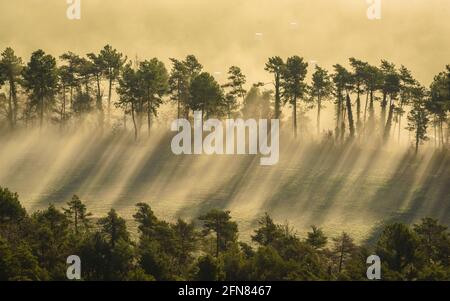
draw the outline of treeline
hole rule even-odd
[[[147,122],[148,134],[162,102],[175,102],[178,117],[188,117],[193,110],[202,110],[206,117],[226,117],[281,118],[283,106],[291,106],[293,134],[297,137],[299,125],[306,121],[301,117],[308,110],[315,108],[317,112],[316,131],[321,136],[321,111],[327,101],[333,103],[335,115],[335,129],[329,133],[339,142],[356,137],[373,140],[374,135],[385,141],[400,133],[405,128],[411,132],[417,149],[422,142],[428,139],[427,133],[431,132],[437,146],[449,145],[450,77],[450,65],[435,77],[429,89],[422,86],[405,66],[396,67],[393,63],[383,60],[378,67],[354,58],[349,59],[350,70],[339,64],[334,65],[332,73],[316,65],[310,84],[306,82],[308,63],[300,56],[292,56],[284,60],[278,56],[269,58],[264,69],[274,77],[271,83],[254,83],[248,92],[245,88],[248,81],[238,66],[229,67],[227,82],[221,86],[211,74],[203,71],[203,67],[194,55],[189,55],[183,60],[171,58],[171,69],[169,73],[163,62],[155,58],[148,60],[130,60],[108,44],[97,53],[92,53],[82,56],[69,52],[63,54],[57,59],[41,50],[33,52],[28,63],[24,64],[21,58],[16,56],[12,47],[3,51],[0,62],[0,87],[4,92],[0,94],[0,111],[4,116],[3,124],[14,130],[20,123],[25,126],[42,125],[47,121],[65,126],[70,120],[76,125],[79,117],[87,113],[96,113],[99,127],[112,126],[112,105],[123,112],[122,127],[126,128],[128,119],[132,120],[136,140],[140,135],[141,129]],[[407,121],[402,123],[405,113]]]
[[[61,210],[51,204],[47,209],[28,214],[18,201],[18,195],[0,187],[0,280],[66,280],[66,258],[71,255],[78,255],[81,259],[82,280],[263,280],[366,280],[367,265],[365,260],[374,253],[382,258],[382,280],[450,280],[450,234],[447,227],[430,218],[426,218],[411,227],[401,223],[393,223],[384,227],[373,247],[358,246],[346,232],[329,239],[320,228],[313,226],[304,238],[299,237],[288,224],[276,224],[267,213],[259,219],[249,244],[238,240],[238,226],[232,219],[229,211],[211,210],[190,222],[179,219],[173,224],[157,218],[147,203],[139,203],[133,216],[138,228],[139,237],[133,239],[124,220],[112,209],[106,216],[94,221],[83,202],[75,195]]]

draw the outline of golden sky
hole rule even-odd
[[[383,58],[408,66],[422,83],[428,85],[435,74],[444,69],[445,65],[450,63],[450,0],[382,0],[382,19],[373,21],[367,19],[366,12],[368,5],[365,0],[82,0],[81,20],[71,21],[66,18],[66,0],[0,0],[0,49],[10,45],[26,60],[33,49],[41,48],[55,56],[69,50],[82,54],[98,50],[108,42],[133,58],[137,55],[140,59],[156,57],[168,63],[168,57],[182,57],[188,54],[196,54],[208,72],[215,72],[219,80],[223,80],[227,69],[230,65],[239,65],[247,75],[249,82],[265,81],[270,78],[263,69],[265,62],[269,56],[278,55],[285,57],[296,54],[329,68],[335,63],[346,64],[347,58],[353,56],[376,64]]]

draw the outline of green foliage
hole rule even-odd
[[[426,108],[427,107],[425,95],[427,93],[423,87],[417,86],[412,91],[412,96],[413,106],[412,110],[408,113],[408,125],[407,130],[414,132],[415,137],[416,153],[418,152],[419,144],[423,143],[424,141],[428,140],[427,131],[429,119],[429,113]]]
[[[183,267],[191,263],[193,259],[192,253],[197,249],[198,234],[196,231],[194,223],[188,223],[181,219],[178,219],[174,225],[170,225],[174,233],[174,241],[176,248],[176,254],[177,260],[179,267]]]
[[[18,194],[10,192],[7,188],[0,187],[0,225],[4,223],[11,223],[18,222],[26,216],[26,211],[21,205],[18,198]]]
[[[244,118],[263,119],[269,119],[271,116],[271,105],[270,101],[272,97],[272,91],[265,91],[261,92],[259,87],[255,84],[249,91],[245,97],[243,101],[243,105],[241,111]]]
[[[238,106],[238,98],[244,99],[247,93],[247,92],[244,88],[246,81],[246,77],[242,73],[240,68],[236,66],[230,66],[228,73],[228,81],[225,85],[221,86],[229,91],[225,94],[225,104],[227,113],[230,118],[231,114],[235,112]]]
[[[2,210],[4,220],[0,225],[0,280],[66,280],[66,260],[69,255],[77,254],[82,259],[82,280],[118,281],[190,280],[267,281],[288,280],[299,281],[314,280],[366,280],[367,258],[373,254],[380,255],[382,262],[382,280],[450,280],[450,242],[448,228],[432,218],[426,218],[411,227],[400,223],[386,225],[377,242],[374,250],[356,245],[348,234],[344,233],[332,239],[332,243],[328,249],[326,236],[322,230],[314,226],[304,239],[300,238],[289,224],[277,224],[267,213],[258,219],[258,225],[252,237],[253,245],[238,241],[238,229],[229,211],[212,210],[200,216],[201,225],[179,219],[172,224],[157,218],[148,204],[138,202],[134,216],[140,238],[132,239],[127,229],[126,221],[112,209],[106,216],[99,219],[96,227],[90,224],[86,207],[77,196],[72,197],[63,211],[51,205],[45,210],[35,212],[29,217],[20,205],[17,195],[1,188],[1,202],[13,204],[11,212],[20,213],[6,215]],[[210,251],[209,244],[214,241],[214,251]],[[78,235],[74,227],[78,222]]]
[[[101,227],[100,231],[109,241],[111,247],[114,248],[116,244],[119,240],[129,241],[129,234],[127,230],[126,223],[124,219],[118,216],[118,215],[114,209],[111,209],[106,217],[99,219],[97,223]]]
[[[19,81],[20,83],[21,78],[20,78],[23,68],[22,58],[16,56],[14,50],[8,46],[1,54],[0,67],[0,88],[6,82],[8,82],[9,88],[9,96],[7,110],[7,115],[11,128],[15,127],[17,122],[19,110],[18,96]]]
[[[352,238],[346,233],[344,232],[338,237],[333,238],[332,256],[334,262],[337,267],[337,272],[341,274],[346,267],[347,261],[351,258],[355,251],[356,247]]]
[[[143,114],[147,113],[148,129],[148,133],[150,133],[152,117],[157,115],[157,111],[159,107],[163,102],[162,98],[168,90],[168,74],[164,64],[154,57],[152,60],[140,62],[138,68],[134,68],[132,62],[128,62],[123,69],[122,75],[119,79],[119,86],[116,91],[119,95],[119,99],[115,105],[126,110],[129,107],[132,118],[135,131],[135,140],[139,135],[143,120]]]
[[[208,255],[198,258],[197,269],[194,278],[197,281],[217,281],[222,280],[222,273],[220,264],[217,258]]]
[[[278,120],[281,116],[282,100],[283,89],[282,80],[284,72],[285,65],[281,57],[276,56],[268,59],[268,61],[265,65],[265,70],[273,74],[274,78],[273,84],[275,89],[274,112],[274,117]]]
[[[278,253],[278,252],[271,247],[262,247],[258,249],[255,255],[252,259],[252,272],[251,279],[258,279],[262,281],[279,281],[284,280],[287,270],[287,263],[283,259]]]
[[[323,231],[319,228],[315,226],[312,226],[312,231],[307,233],[307,237],[306,242],[314,248],[317,249],[321,249],[326,246],[328,240]]]
[[[220,86],[216,81],[213,76],[206,72],[204,72],[193,78],[190,87],[190,93],[191,97],[190,99],[189,106],[192,110],[197,111],[201,111],[207,116],[222,116],[225,111],[223,90]]]
[[[284,83],[284,91],[285,101],[294,106],[298,98],[302,98],[305,94],[306,90],[306,84],[303,82],[306,76],[307,72],[308,63],[304,62],[303,58],[298,56],[294,56],[288,58],[286,62],[283,75]]]
[[[39,113],[40,125],[42,126],[44,118],[44,113],[49,111],[54,102],[54,97],[57,91],[58,81],[58,73],[56,65],[56,59],[52,56],[47,54],[42,50],[33,51],[30,61],[23,70],[22,74],[23,80],[22,85],[26,91],[30,93],[30,106],[38,109]]]
[[[285,103],[289,103],[292,107],[292,118],[294,133],[294,137],[297,137],[297,100],[305,97],[307,90],[307,85],[304,81],[307,73],[308,62],[304,62],[304,59],[298,56],[293,56],[288,58],[285,65],[283,69],[283,94]]]
[[[270,57],[263,68],[273,76],[270,82],[258,83],[248,87],[247,79],[238,66],[230,66],[227,81],[221,87],[211,74],[202,71],[203,67],[194,55],[187,55],[184,60],[171,58],[172,66],[170,75],[159,58],[129,61],[120,51],[107,44],[100,51],[82,56],[69,51],[59,56],[60,64],[50,55],[41,50],[34,51],[26,66],[10,46],[1,53],[0,67],[0,110],[5,119],[0,121],[0,126],[7,125],[12,131],[22,123],[25,127],[37,120],[42,127],[45,120],[60,123],[61,127],[75,125],[86,116],[95,113],[99,126],[103,130],[106,111],[107,125],[111,125],[111,103],[123,111],[123,129],[127,130],[127,119],[132,118],[135,139],[139,140],[142,126],[146,120],[149,137],[153,123],[168,93],[177,106],[177,117],[189,119],[190,111],[202,110],[206,117],[236,117],[241,114],[248,117],[282,119],[282,106],[288,102],[292,107],[292,124],[296,138],[298,113],[303,119],[307,110],[317,106],[317,135],[321,134],[321,111],[324,102],[335,96],[336,114],[335,139],[340,142],[363,136],[368,140],[376,133],[386,141],[391,137],[392,128],[398,128],[398,138],[400,142],[402,116],[408,112],[408,130],[415,133],[416,152],[422,142],[428,140],[430,120],[433,123],[435,146],[448,146],[450,99],[450,66],[436,76],[428,89],[423,88],[404,65],[399,68],[384,59],[378,68],[353,57],[349,59],[351,71],[336,63],[332,77],[324,68],[316,66],[309,85],[305,82],[308,63],[298,56],[289,57],[285,60],[278,56]],[[374,105],[379,99],[381,107],[377,125]],[[273,85],[273,90],[259,91],[260,86]],[[112,127],[115,131],[122,126],[116,121]],[[114,87],[119,99],[112,101]],[[305,124],[301,130],[307,133],[310,127]],[[366,100],[364,105],[361,94],[366,93]],[[103,95],[107,95],[106,109]],[[104,93],[104,86],[109,90]],[[352,98],[356,93],[356,101]]]
[[[215,232],[216,247],[215,256],[218,257],[220,252],[225,251],[229,248],[230,244],[235,243],[237,239],[238,228],[236,223],[231,220],[230,211],[222,211],[214,209],[199,217],[199,220],[203,222],[203,236],[208,236],[211,232]]]
[[[448,231],[448,226],[440,225],[437,220],[430,218],[423,218],[420,224],[416,224],[413,228],[419,239],[419,251],[429,264],[441,264],[446,266],[450,264],[450,237]]]
[[[86,205],[82,203],[82,202],[77,195],[74,195],[71,200],[67,204],[69,208],[63,208],[64,213],[69,220],[71,225],[72,225],[75,233],[77,236],[80,232],[86,232],[92,227],[91,223],[90,218],[92,214],[87,212]]]
[[[281,235],[279,227],[275,224],[273,220],[268,213],[265,213],[263,217],[259,218],[257,222],[258,222],[259,228],[255,230],[255,235],[252,236],[252,240],[263,246],[268,246],[273,244],[278,238]]]
[[[189,110],[194,109],[190,107],[191,101],[190,87],[193,79],[199,75],[203,68],[194,55],[188,55],[184,61],[179,60],[172,58],[170,59],[172,63],[172,69],[171,74],[169,80],[169,92],[171,96],[171,99],[177,102],[177,117],[180,118],[183,110],[186,118],[190,117],[189,116]]]
[[[377,252],[386,268],[398,275],[405,275],[399,277],[404,277],[407,279],[412,278],[411,273],[422,265],[422,259],[418,251],[419,241],[417,235],[404,224],[394,223],[396,224],[389,225],[385,227],[377,244],[376,252]]]

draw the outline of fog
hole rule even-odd
[[[105,134],[86,129],[71,133],[63,133],[57,129],[46,129],[45,134],[38,130],[29,130],[0,138],[0,183],[19,193],[23,206],[32,211],[46,208],[50,202],[62,207],[74,194],[79,195],[96,217],[103,216],[112,206],[130,221],[137,202],[149,202],[157,215],[170,221],[178,217],[193,219],[210,208],[228,209],[239,223],[243,239],[248,238],[257,217],[269,211],[279,223],[287,221],[302,234],[313,224],[321,226],[332,235],[344,230],[361,240],[367,239],[382,223],[397,220],[413,222],[425,216],[432,216],[447,224],[450,220],[450,190],[448,186],[450,161],[448,154],[424,147],[417,158],[408,146],[387,146],[383,148],[360,144],[336,146],[332,141],[312,142],[292,139],[290,133],[282,133],[280,144],[280,162],[273,166],[261,166],[258,155],[187,155],[175,156],[170,149],[170,141],[174,134],[161,127],[154,130],[150,139],[144,138],[135,143],[131,134]]]
[[[19,130],[13,134],[0,134],[0,185],[20,194],[20,201],[31,211],[46,208],[50,202],[61,206],[75,194],[79,195],[97,218],[113,207],[130,220],[137,202],[148,202],[159,216],[168,220],[182,217],[190,219],[211,208],[229,209],[238,222],[244,239],[248,238],[257,217],[267,211],[279,222],[287,221],[302,234],[313,224],[322,226],[329,235],[345,230],[361,241],[369,238],[383,222],[398,220],[411,222],[428,215],[450,224],[450,154],[438,151],[426,144],[415,157],[407,132],[402,130],[402,141],[385,145],[358,143],[338,146],[305,134],[301,139],[293,140],[286,124],[280,142],[280,162],[274,166],[260,166],[259,156],[174,156],[171,151],[168,124],[175,114],[166,107],[159,116],[159,127],[154,129],[151,138],[135,142],[131,133],[98,133],[89,124],[76,131],[62,132],[57,128]],[[57,57],[68,50],[81,54],[96,52],[106,44],[111,44],[132,59],[158,57],[169,66],[169,57],[182,58],[188,54],[195,54],[208,72],[212,72],[221,83],[225,80],[228,66],[239,65],[250,83],[271,81],[271,76],[263,69],[268,57],[299,55],[330,70],[335,63],[346,64],[349,57],[356,57],[376,65],[382,59],[407,66],[422,84],[428,85],[450,60],[450,21],[450,5],[448,0],[383,0],[382,20],[372,21],[366,18],[366,0],[248,0],[244,1],[230,0],[82,0],[82,17],[78,22],[66,19],[66,0],[2,0],[0,4],[0,49],[10,46],[27,62],[32,51],[41,48]],[[323,129],[334,129],[333,107],[329,102],[323,116]],[[308,129],[307,118],[314,119],[312,110],[300,123],[305,131],[316,132],[314,127]]]
[[[271,79],[264,69],[264,64],[269,56],[277,55],[284,57],[296,54],[329,69],[336,63],[345,64],[349,57],[357,57],[377,65],[382,58],[407,66],[411,69],[418,80],[427,85],[432,81],[434,75],[441,71],[450,59],[449,21],[450,5],[447,0],[383,0],[381,20],[368,20],[366,13],[368,6],[365,0],[248,0],[244,1],[230,0],[113,0],[82,0],[81,20],[67,20],[66,15],[66,0],[16,0],[0,2],[0,47],[12,46],[26,61],[33,50],[40,48],[56,56],[69,50],[82,54],[100,50],[107,42],[127,54],[130,59],[157,57],[167,63],[170,57],[181,58],[188,54],[195,54],[208,72],[215,73],[219,80],[224,80],[227,68],[232,65],[239,65],[248,78],[249,84]]]

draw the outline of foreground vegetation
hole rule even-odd
[[[66,280],[66,260],[69,255],[78,255],[82,261],[82,280],[312,280],[366,280],[367,257],[375,253],[382,259],[382,280],[450,280],[450,234],[447,227],[430,218],[423,219],[420,223],[410,226],[399,223],[385,225],[374,246],[358,246],[347,233],[329,239],[321,229],[314,226],[305,238],[300,238],[288,224],[276,224],[268,214],[260,218],[252,236],[251,245],[238,240],[238,227],[228,211],[212,210],[189,222],[178,219],[174,224],[158,219],[146,203],[137,204],[134,219],[138,226],[139,237],[133,240],[125,222],[113,208],[106,216],[94,221],[83,202],[75,195],[64,208],[59,209],[52,205],[45,210],[35,212],[29,215],[19,202],[18,195],[0,187],[0,280]]]

